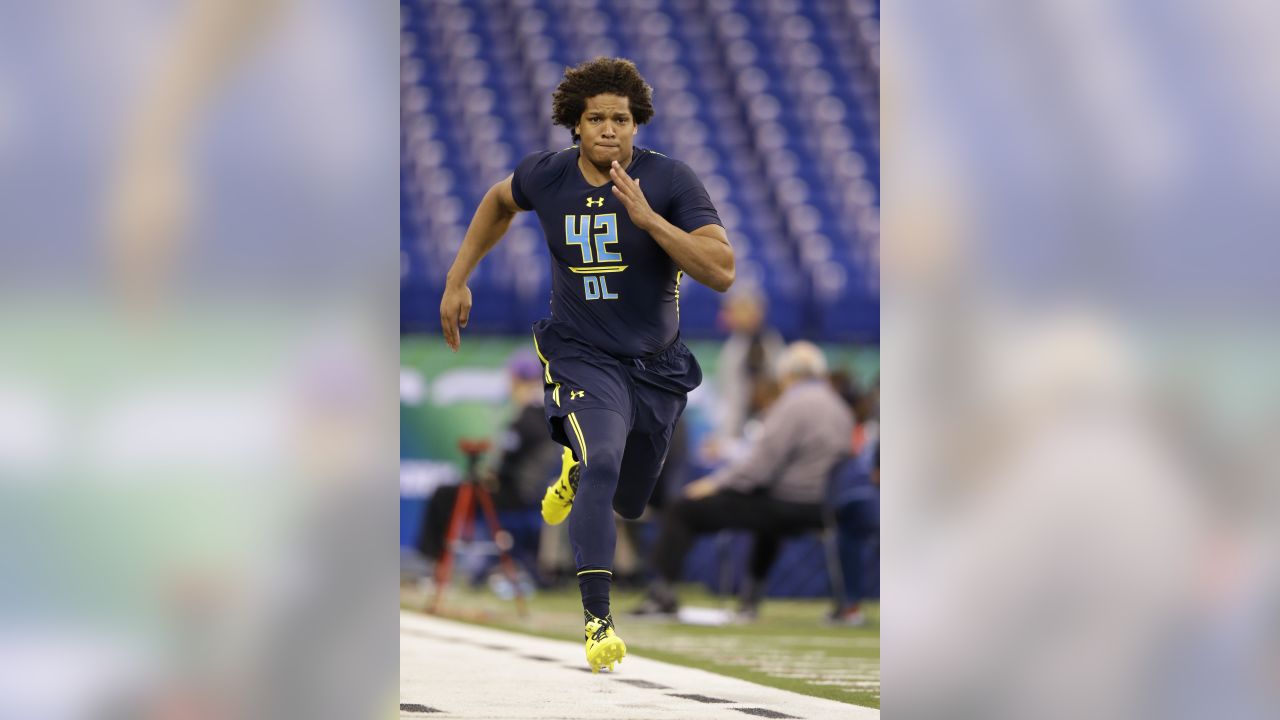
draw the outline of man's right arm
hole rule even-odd
[[[491,187],[482,200],[465,234],[462,244],[448,273],[440,308],[442,331],[446,342],[455,353],[460,345],[460,328],[466,327],[472,303],[472,298],[467,281],[481,259],[494,247],[507,231],[514,217],[521,209],[515,202],[512,192],[512,176],[508,176]]]

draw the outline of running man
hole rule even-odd
[[[609,603],[615,545],[614,511],[631,520],[641,515],[665,461],[672,429],[703,375],[695,358],[679,338],[679,286],[683,273],[721,293],[734,281],[734,256],[725,231],[704,186],[685,163],[633,145],[638,127],[652,119],[651,89],[628,59],[597,58],[567,70],[552,99],[553,122],[569,129],[575,145],[557,152],[537,152],[524,158],[510,176],[491,187],[479,205],[448,275],[440,309],[444,340],[456,352],[473,303],[467,281],[481,259],[498,243],[518,211],[536,211],[552,257],[551,317],[533,324],[534,346],[543,364],[547,419],[552,439],[565,446],[561,476],[547,491],[541,507],[544,520],[553,526],[568,520],[584,609],[586,657],[594,673],[624,658],[626,646],[616,634]]]

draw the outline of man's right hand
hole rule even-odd
[[[457,286],[447,286],[443,295],[440,308],[441,325],[444,338],[451,349],[456,352],[460,345],[460,328],[465,328],[469,319],[469,315],[472,305],[472,294],[468,287],[464,284]]]

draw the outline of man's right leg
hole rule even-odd
[[[614,632],[610,609],[610,595],[616,534],[612,502],[617,485],[629,428],[626,420],[618,412],[602,409],[589,409],[570,413],[564,419],[566,433],[580,462],[580,476],[568,522],[570,542],[573,548],[587,628],[585,642],[588,662],[594,672],[603,667],[611,667],[625,655],[625,645]]]
[[[569,520],[569,536],[583,593],[584,608],[599,618],[608,615],[609,584],[616,541],[616,529],[611,502],[617,484],[627,433],[626,421],[617,412],[601,409],[590,409],[571,413],[563,419],[574,452],[581,461],[581,474]]]

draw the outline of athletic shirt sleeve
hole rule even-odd
[[[555,154],[550,152],[535,152],[522,159],[513,173],[512,184],[512,192],[513,198],[518,207],[526,211],[533,210],[534,199],[541,184],[538,180],[539,169],[546,167],[546,160]]]
[[[675,161],[671,183],[671,200],[667,220],[685,232],[689,232],[710,224],[722,225],[720,218],[704,186],[692,170],[685,162]]]

